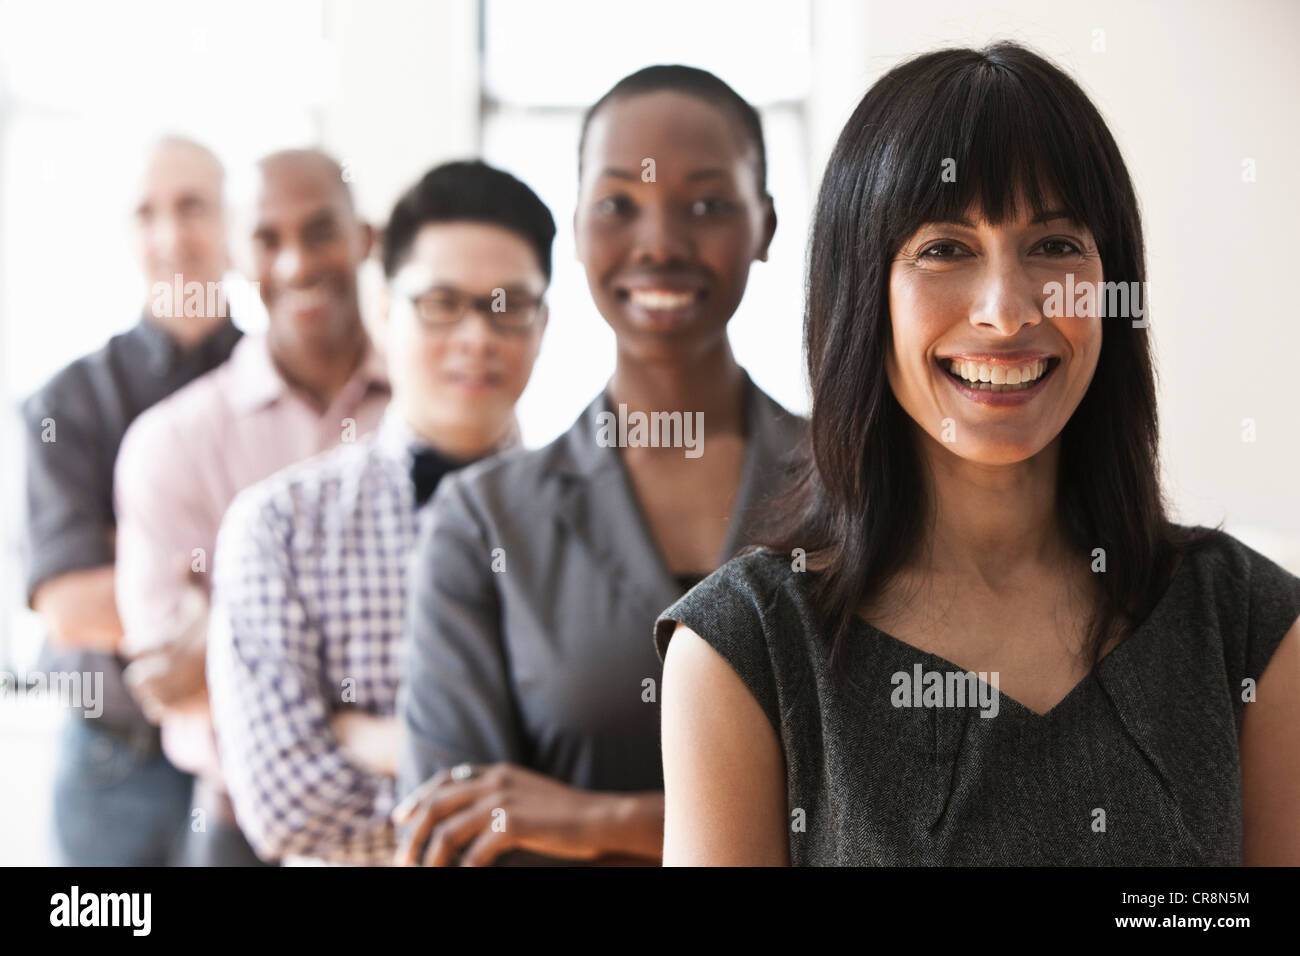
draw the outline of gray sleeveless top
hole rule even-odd
[[[1208,543],[1186,555],[1151,616],[1051,710],[1041,716],[1003,694],[994,700],[992,687],[954,665],[860,622],[844,661],[858,692],[842,690],[829,673],[824,636],[813,617],[804,573],[793,570],[791,557],[764,548],[732,559],[661,614],[655,625],[655,644],[661,658],[677,621],[689,626],[729,662],[769,717],[784,751],[790,819],[789,856],[795,865],[1232,865],[1241,863],[1242,821],[1238,737],[1249,691],[1300,612],[1300,579],[1223,532],[1214,532]]]

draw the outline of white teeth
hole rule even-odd
[[[648,309],[661,310],[681,309],[689,306],[695,301],[696,295],[691,292],[678,292],[667,290],[646,289],[629,291],[629,299],[635,304]]]
[[[306,311],[324,306],[327,300],[325,292],[320,289],[308,289],[306,290],[290,290],[282,295],[283,306],[291,311]]]
[[[1012,388],[1028,387],[1042,377],[1048,366],[1048,360],[1035,360],[1020,366],[989,365],[963,360],[954,359],[947,362],[948,368],[953,375],[977,386],[984,385],[983,390],[1003,391]]]

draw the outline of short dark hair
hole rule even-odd
[[[426,225],[453,222],[476,222],[500,226],[519,235],[533,248],[543,275],[549,283],[552,269],[552,246],[557,228],[550,210],[531,188],[510,174],[477,160],[444,163],[431,170],[403,194],[394,207],[383,233],[382,256],[385,273],[390,279],[406,261],[419,231]]]
[[[752,143],[756,152],[756,172],[760,195],[766,193],[766,154],[761,119],[756,109],[730,86],[710,71],[682,65],[656,65],[644,68],[621,79],[586,111],[583,117],[579,145],[579,175],[589,127],[594,117],[609,103],[637,95],[665,91],[676,92],[698,98],[728,114],[739,123],[740,130]]]
[[[1100,114],[1077,83],[1051,62],[1017,44],[1001,43],[982,49],[952,49],[922,55],[890,70],[866,93],[843,130],[828,162],[817,202],[809,248],[804,345],[812,393],[811,456],[769,544],[786,551],[798,547],[822,560],[809,582],[830,635],[832,661],[843,661],[858,606],[878,594],[924,537],[925,483],[912,423],[892,392],[885,367],[892,340],[889,288],[891,263],[901,246],[924,223],[958,218],[974,205],[992,225],[1006,221],[1025,205],[1040,214],[1050,198],[1094,235],[1106,281],[1143,282],[1146,274],[1138,200],[1117,145]],[[1159,481],[1156,388],[1149,333],[1126,320],[1106,325],[1097,365],[1087,391],[1061,434],[1057,505],[1072,546],[1083,557],[1099,546],[1115,557],[1099,580],[1102,606],[1092,623],[1088,650],[1095,665],[1109,637],[1125,637],[1146,617],[1166,588],[1180,554],[1204,539],[1198,531],[1176,527],[1167,517]],[[956,162],[955,183],[940,175],[949,159]]]

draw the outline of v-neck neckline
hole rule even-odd
[[[1113,647],[1078,681],[1046,711],[1038,712],[998,688],[994,690],[1000,701],[1007,702],[1037,722],[1046,722],[1057,715],[1087,687],[1097,682],[1103,666],[1116,666],[1114,660],[1129,646],[1142,637],[1163,614],[1171,595],[1189,563],[1187,555],[1183,555],[1164,592],[1144,621],[1140,624],[1123,640]],[[918,647],[876,627],[862,617],[854,615],[855,626],[883,638],[897,648],[926,657],[950,670],[963,673],[974,673],[981,686],[990,686],[979,674],[942,656]]]
[[[750,506],[758,463],[759,447],[757,403],[757,386],[743,369],[744,377],[744,422],[746,447],[740,476],[720,554],[716,556],[713,568],[695,570],[708,574],[726,562],[734,552],[740,540],[742,517]],[[668,583],[676,590],[678,576],[670,567],[655,539],[647,517],[635,490],[631,475],[620,448],[611,447],[612,468],[617,473],[619,486],[639,531],[644,550],[653,556],[661,586]],[[602,390],[602,398],[605,410],[612,412],[608,391]]]

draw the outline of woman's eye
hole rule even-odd
[[[690,212],[692,216],[704,216],[723,213],[730,211],[732,204],[726,200],[717,198],[704,198],[693,201],[690,206]]]
[[[1050,257],[1057,257],[1072,256],[1081,254],[1081,249],[1077,244],[1069,240],[1056,238],[1043,241],[1039,247]]]
[[[632,202],[624,195],[613,195],[600,200],[595,204],[595,210],[598,215],[625,215],[632,210]]]
[[[928,246],[919,254],[918,258],[941,259],[950,259],[958,257],[964,251],[959,244],[949,241],[939,241]]]

